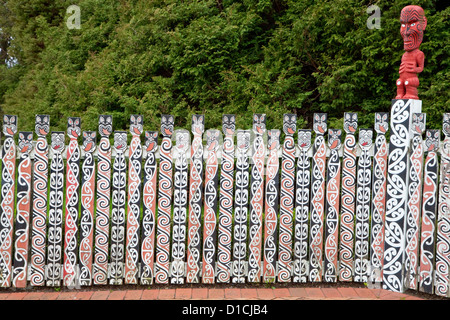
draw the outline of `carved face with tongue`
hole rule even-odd
[[[3,132],[5,136],[7,136],[11,137],[15,135],[17,131],[17,116],[13,115],[4,115],[3,120]]]
[[[32,147],[33,133],[31,132],[19,132],[19,138],[18,143],[19,149],[21,153],[28,153],[31,151]]]
[[[142,134],[143,130],[143,116],[141,115],[131,115],[130,118],[130,131],[133,136],[139,136]]]
[[[35,118],[35,130],[36,134],[40,137],[44,137],[49,133],[50,121],[50,116],[48,115],[36,115]]]
[[[427,20],[421,7],[415,5],[405,6],[401,12],[400,19],[401,24],[400,33],[403,39],[405,51],[412,51],[419,48],[420,44],[422,43],[424,31],[427,25]]]
[[[69,117],[68,120],[68,126],[67,133],[71,140],[72,139],[76,139],[80,136],[81,132],[81,119],[78,117]]]
[[[54,152],[62,152],[64,148],[64,132],[60,131],[56,131],[58,132],[52,132],[51,137],[51,147]]]

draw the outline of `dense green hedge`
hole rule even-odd
[[[220,0],[190,1],[168,0],[101,1],[93,0],[64,1],[60,0],[1,0],[0,32],[13,37],[7,52],[19,62],[14,67],[0,66],[0,102],[3,113],[19,115],[19,130],[33,130],[35,113],[47,113],[51,115],[52,130],[65,130],[67,116],[82,116],[82,130],[97,129],[98,114],[113,114],[115,130],[128,128],[129,114],[143,114],[145,130],[158,130],[162,113],[175,114],[177,127],[190,128],[191,114],[205,113],[207,128],[220,127],[222,113],[236,113],[238,128],[250,128],[253,113],[267,113],[269,128],[282,128],[282,113],[298,113],[298,127],[310,127],[313,112],[328,112],[330,127],[342,127],[343,111],[359,111],[361,127],[372,127],[375,111],[390,111],[390,101],[396,94],[395,82],[403,50],[399,20],[400,10],[411,1],[377,1],[335,0],[329,1],[295,0]],[[442,1],[421,0],[414,3],[422,6],[429,21],[421,49],[426,55],[425,71],[419,76],[421,82],[419,93],[429,128],[441,128],[442,112],[450,112],[449,95],[449,8],[442,5]],[[76,3],[81,9],[81,30],[66,28],[66,7]],[[366,11],[370,4],[376,4],[381,9],[381,29],[370,29],[365,25],[370,15]]]

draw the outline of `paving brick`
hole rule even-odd
[[[161,290],[157,289],[146,289],[145,291],[144,289],[141,298],[141,300],[155,300],[158,298],[159,292]]]
[[[333,288],[321,288],[322,291],[326,299],[327,298],[343,298],[342,294],[337,290],[339,289]]]
[[[258,288],[257,291],[258,298],[267,300],[275,298],[274,291],[274,289],[268,288]]]
[[[307,294],[305,288],[289,288],[290,295],[294,297],[301,298],[303,298],[307,296]]]
[[[60,293],[61,292],[46,292],[41,296],[40,300],[56,300],[58,297]]]
[[[0,300],[6,300],[9,295],[11,294],[9,293],[0,293]]]
[[[44,294],[44,292],[30,292],[22,299],[25,300],[40,300],[40,299]]]
[[[143,290],[127,290],[124,297],[125,300],[140,300],[143,292]]]
[[[116,291],[112,291],[109,295],[107,299],[108,300],[124,300],[125,295],[126,293],[126,291],[118,290]]]
[[[192,295],[192,288],[177,288],[175,294],[175,298],[178,299],[191,299]]]
[[[208,298],[210,299],[214,299],[218,300],[219,299],[223,299],[224,297],[224,289],[216,288],[209,288],[208,293]]]
[[[57,298],[57,300],[74,300],[76,299],[77,293],[76,291],[72,291],[68,292],[61,292]]]
[[[359,297],[367,299],[378,299],[378,297],[370,289],[366,288],[355,288],[355,290]]]
[[[90,300],[92,296],[94,293],[94,291],[81,291],[77,293],[77,295],[76,299],[79,300]]]
[[[108,297],[110,293],[111,292],[107,290],[103,290],[101,291],[97,291],[92,295],[91,300],[106,300]]]
[[[310,288],[305,288],[306,293],[308,298],[316,299],[320,299],[325,298],[325,296],[321,289],[317,287],[308,287]]]
[[[198,288],[194,290],[193,289],[192,295],[192,299],[207,299],[208,297],[208,288]]]
[[[276,288],[272,290],[275,297],[279,297],[283,298],[286,297],[290,297],[291,295],[289,291],[289,289],[285,288]]]
[[[343,297],[352,298],[357,298],[359,297],[354,288],[348,287],[342,287],[338,288],[338,290],[341,294]]]
[[[258,297],[257,291],[256,288],[245,288],[241,289],[241,297],[245,299],[257,299]]]
[[[23,300],[23,298],[29,293],[27,292],[14,292],[10,294],[6,299],[7,300]]]
[[[160,289],[158,297],[158,299],[163,300],[167,300],[176,298],[175,297],[175,289]]]
[[[240,299],[241,297],[241,289],[239,288],[226,288],[224,291],[225,298],[228,299]]]

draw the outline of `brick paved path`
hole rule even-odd
[[[396,293],[381,289],[376,289],[345,287],[328,287],[324,288],[314,287],[270,288],[212,288],[168,288],[146,289],[120,290],[70,290],[58,292],[56,291],[0,291],[0,300],[174,300],[276,300],[425,300],[409,293]]]

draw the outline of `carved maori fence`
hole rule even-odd
[[[80,118],[69,118],[67,132],[51,132],[50,146],[46,137],[50,132],[49,115],[37,115],[35,127],[37,141],[33,142],[33,132],[19,132],[16,146],[17,117],[4,115],[3,132],[0,220],[0,287],[78,286],[136,284],[226,283],[351,281],[377,283],[390,290],[401,291],[411,289],[449,297],[450,243],[450,114],[443,114],[444,141],[440,141],[440,130],[427,130],[419,100],[393,100],[392,113],[376,113],[374,129],[358,129],[357,113],[344,113],[344,130],[327,129],[327,114],[314,114],[314,140],[311,130],[297,130],[295,114],[284,114],[283,121],[284,142],[279,129],[266,129],[265,114],[254,114],[252,130],[236,130],[235,115],[223,115],[223,130],[205,130],[204,115],[192,116],[192,138],[187,130],[174,130],[174,116],[163,115],[161,121],[162,142],[158,147],[158,131],[143,131],[143,116],[133,114],[130,119],[131,142],[127,148],[127,131],[113,131],[112,116],[100,115],[98,131],[101,140],[96,146],[96,131],[81,131]],[[65,133],[71,142],[65,146]],[[385,137],[390,128],[390,143]]]

